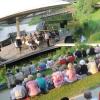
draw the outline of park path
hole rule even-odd
[[[93,92],[92,93],[93,98],[97,98],[97,100],[100,100],[98,99],[99,97],[100,87],[98,87],[89,91]],[[72,98],[74,100],[85,100],[83,96],[85,95],[83,93],[79,95]]]
[[[10,100],[10,90],[3,90],[5,91],[0,91],[0,100]]]
[[[10,100],[10,90],[3,90],[5,91],[0,91],[0,100]],[[98,98],[99,94],[100,90],[100,87],[98,87],[96,88],[92,90],[91,89],[92,95],[94,98],[97,98],[97,100],[100,100]],[[72,98],[70,99],[77,100],[85,100],[83,96],[83,94],[81,94]]]

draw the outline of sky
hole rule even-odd
[[[0,0],[0,18],[11,15],[17,13],[29,10],[36,9],[43,7],[45,7],[55,5],[63,4],[67,4],[67,2],[66,1],[58,0]]]

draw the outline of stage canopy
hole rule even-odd
[[[46,9],[58,6],[69,4],[71,2],[69,2],[66,0],[67,1],[59,0],[0,0],[0,20],[5,20],[5,19],[14,17],[19,16],[30,13],[32,13],[45,10]]]

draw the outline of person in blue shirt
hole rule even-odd
[[[41,91],[41,93],[45,94],[46,92],[47,94],[47,83],[45,78],[43,77],[42,77],[41,73],[37,73],[37,75],[36,82],[37,82],[39,87]]]

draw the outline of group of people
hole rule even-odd
[[[51,32],[46,30],[47,31],[35,32],[31,34],[31,33],[27,35],[27,34],[21,36],[17,36],[15,40],[15,47],[19,49],[20,53],[21,52],[22,44],[26,44],[27,45],[33,50],[34,50],[41,45],[44,45],[42,44],[46,42],[47,46],[49,47],[50,46],[50,42],[51,40],[56,41],[58,41],[60,39],[59,34],[60,33],[56,30],[55,30]]]
[[[32,63],[26,67],[24,66],[21,71],[18,69],[16,70],[15,79],[16,86],[11,90],[11,96],[12,100],[21,100],[22,98],[26,98],[27,96],[32,97],[33,97],[42,93],[43,94],[47,93],[50,90],[54,88],[58,88],[67,83],[71,83],[76,81],[82,79],[87,76],[90,75],[97,73],[99,70],[100,72],[100,47],[98,46],[94,47],[96,48],[92,47],[91,47],[86,50],[82,48],[81,50],[76,49],[73,53],[69,52],[65,55],[63,56],[61,56],[55,60],[49,59],[45,59],[45,61],[40,61],[38,65],[36,66],[33,64]],[[52,69],[52,74],[46,76],[40,73],[38,73],[44,70],[49,68]],[[37,77],[36,79],[33,77],[35,73],[37,73]],[[19,93],[21,94],[18,94]]]

